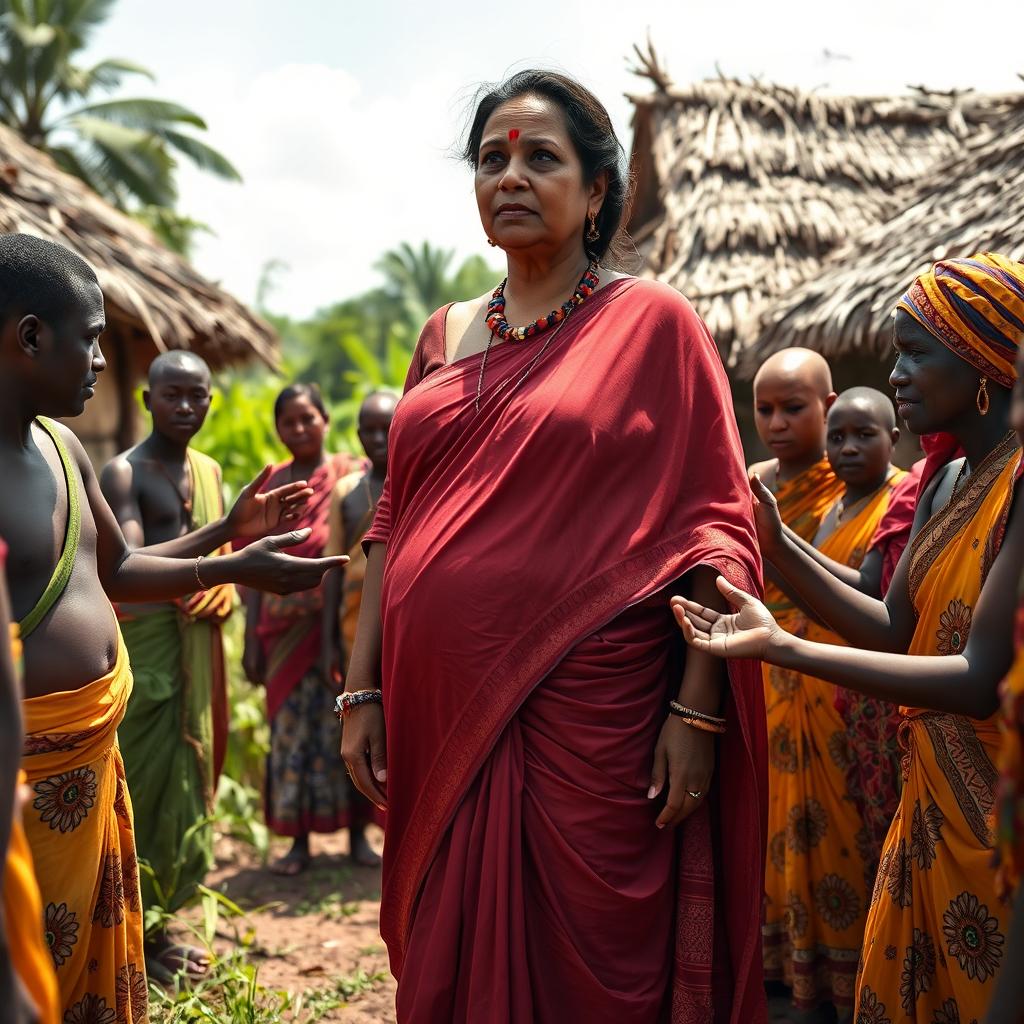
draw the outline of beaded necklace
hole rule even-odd
[[[504,314],[506,303],[504,292],[507,282],[507,278],[495,289],[485,311],[485,321],[490,330],[503,341],[522,341],[541,333],[559,324],[597,288],[599,281],[597,261],[592,261],[581,278],[571,298],[546,316],[524,326],[512,327],[505,319]]]
[[[581,278],[571,298],[558,309],[548,315],[524,327],[511,327],[504,318],[505,301],[503,293],[507,278],[495,290],[486,310],[485,321],[491,332],[482,358],[475,399],[475,411],[479,413],[482,396],[485,371],[490,351],[496,335],[503,340],[520,341],[546,331],[554,325],[554,330],[514,385],[513,390],[524,382],[554,340],[572,312],[597,288],[599,281],[597,261],[592,261]]]

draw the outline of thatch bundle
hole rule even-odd
[[[891,343],[891,316],[894,304],[913,279],[936,260],[988,250],[1024,260],[1024,105],[1020,107],[990,135],[973,140],[952,159],[932,170],[911,194],[903,210],[856,236],[833,254],[811,280],[770,307],[763,316],[761,336],[741,361],[741,369],[748,377],[765,357],[782,348],[797,345],[813,348],[831,358],[885,352]]]
[[[756,337],[759,321],[769,301],[818,276],[827,257],[848,239],[878,224],[906,204],[910,189],[938,163],[960,152],[968,141],[991,138],[992,126],[1024,106],[1024,95],[979,95],[969,92],[933,93],[920,88],[902,97],[835,96],[722,77],[685,87],[673,86],[650,48],[634,70],[656,84],[654,93],[630,97],[635,106],[632,162],[638,186],[628,226],[645,261],[645,273],[677,287],[693,304],[732,363]]]
[[[49,157],[25,143],[17,134],[0,124],[0,232],[23,232],[51,239],[76,251],[95,268],[106,299],[108,322],[123,335],[149,342],[154,349],[194,348],[215,366],[255,356],[270,366],[276,365],[276,335],[270,326],[250,313],[242,304],[206,280],[184,260],[162,246],[147,228],[112,207],[76,178],[62,171]]]

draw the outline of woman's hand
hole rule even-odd
[[[723,658],[754,658],[771,661],[767,654],[781,643],[785,635],[768,610],[758,599],[734,587],[720,575],[716,581],[717,588],[737,611],[730,614],[716,611],[682,597],[674,597],[671,602],[673,612],[688,644],[696,649]]]
[[[291,522],[298,518],[303,508],[314,493],[305,480],[296,481],[263,493],[257,493],[272,472],[272,466],[268,465],[239,494],[227,518],[229,528],[233,537],[243,538],[262,537],[274,530],[281,524]]]
[[[386,739],[383,709],[379,703],[366,703],[353,708],[343,722],[341,749],[341,755],[356,788],[380,809],[386,809],[387,798],[386,793],[387,772],[386,767]]]
[[[667,801],[656,821],[657,828],[678,825],[696,809],[708,793],[714,771],[714,734],[698,730],[688,725],[676,716],[669,715],[663,725],[656,747],[648,799],[654,799],[668,785]]]
[[[750,487],[754,502],[754,516],[759,545],[766,558],[770,559],[770,554],[780,547],[783,539],[783,525],[775,496],[756,472],[750,479]]]
[[[249,682],[257,686],[265,686],[265,658],[263,648],[258,637],[246,634],[242,660],[242,665],[244,673]]]

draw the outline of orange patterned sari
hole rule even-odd
[[[845,723],[835,707],[836,685],[810,676],[789,672],[775,676],[766,694],[769,747],[769,859],[766,871],[766,900],[764,934],[765,973],[768,979],[782,980],[791,987],[794,1005],[807,1011],[828,1000],[840,1008],[853,1006],[855,973],[873,875],[870,845],[847,780],[854,761]],[[822,553],[840,563],[858,568],[889,503],[893,487],[905,474],[896,472],[818,546]],[[817,642],[839,644],[842,638],[824,627],[808,621],[805,636]]]
[[[15,794],[17,803],[4,866],[2,890],[2,904],[10,955],[17,975],[32,999],[40,1015],[40,1024],[56,1024],[61,1018],[59,996],[52,958],[44,940],[42,904],[31,854],[25,835],[20,810],[20,799]],[[12,660],[17,664],[20,660],[21,647],[17,627],[11,624]],[[19,778],[19,787],[24,787],[25,777],[22,771]],[[2,542],[0,542],[0,561],[2,561]]]
[[[44,904],[46,934],[57,973],[66,1024],[96,1022],[139,1024],[147,1019],[147,989],[143,952],[143,926],[130,802],[115,734],[126,707],[133,682],[124,641],[120,641],[115,667],[105,676],[75,691],[53,693],[23,701],[26,737],[23,764],[33,794],[25,808],[24,821]]]
[[[905,707],[901,733],[904,781],[900,804],[885,843],[866,926],[862,969],[858,979],[857,1020],[871,1024],[951,1023],[983,1019],[997,973],[1003,965],[1007,908],[998,900],[992,862],[991,814],[993,809],[998,739],[996,716],[986,720]],[[912,544],[909,584],[918,622],[908,653],[918,655],[950,655],[964,650],[974,608],[1001,541],[1020,452],[1012,433],[972,473],[963,489],[924,526]]]

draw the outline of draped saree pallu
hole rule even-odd
[[[266,692],[271,731],[271,750],[267,760],[265,810],[268,826],[279,835],[294,836],[316,832],[330,833],[350,824],[353,813],[362,813],[364,801],[351,802],[349,783],[340,754],[340,727],[332,711],[338,688],[334,680],[324,679],[320,666],[323,596],[321,587],[285,596],[262,594],[258,634],[266,659]],[[314,492],[292,529],[310,528],[311,533],[303,542],[288,549],[290,554],[300,557],[321,557],[329,537],[328,519],[332,493],[337,483],[357,465],[348,455],[329,455],[307,481]],[[291,462],[277,466],[263,486],[264,491],[285,482],[280,477]]]
[[[723,706],[729,722],[709,795],[679,831],[653,827],[660,804],[646,800],[654,745],[678,678],[679,635],[669,616],[664,588],[698,564],[712,565],[740,585],[760,587],[749,495],[726,377],[708,331],[677,292],[655,283],[621,279],[602,288],[575,312],[543,359],[535,343],[496,345],[489,356],[479,414],[474,409],[480,354],[444,366],[444,308],[424,328],[391,432],[388,481],[366,543],[385,543],[382,676],[388,736],[388,817],[381,923],[398,983],[398,1019],[404,1024],[524,1024],[764,1021],[759,938],[764,842],[764,721],[757,662],[733,664]]]
[[[769,836],[764,934],[765,975],[790,985],[795,1006],[809,1010],[825,1001],[845,1009],[853,1006],[855,973],[877,856],[861,810],[859,765],[847,724],[836,709],[836,685],[807,675],[791,673],[775,678],[793,682],[788,693],[771,686],[766,701],[769,753]],[[902,473],[897,472],[818,545],[819,551],[835,561],[855,568],[860,565]],[[821,643],[843,643],[835,633],[808,621],[806,638]]]
[[[120,606],[118,613],[134,676],[134,688],[117,735],[135,811],[135,832],[138,855],[154,873],[141,875],[143,905],[158,905],[172,912],[186,903],[213,864],[212,816],[216,786],[226,740],[226,683],[221,628],[233,610],[234,588],[225,584],[169,604]],[[223,513],[219,467],[214,460],[190,449],[187,454],[193,482],[192,531],[220,518]]]
[[[884,846],[865,932],[862,969],[858,981],[857,1020],[863,1024],[942,1024],[982,1020],[992,994],[995,976],[1005,963],[1005,938],[1008,910],[997,898],[991,833],[998,741],[996,716],[983,721],[956,715],[903,707],[903,788],[898,809]],[[960,492],[920,530],[910,549],[909,588],[918,620],[908,654],[949,655],[964,650],[975,605],[1002,538],[1020,451],[1012,433],[975,469]]]

